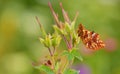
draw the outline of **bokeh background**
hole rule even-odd
[[[84,47],[80,46],[80,51],[82,56],[84,60],[83,62],[78,62],[80,61],[76,60],[75,61],[74,67],[81,70],[81,74],[120,74],[120,0],[4,0],[0,0],[0,74],[41,74],[43,73],[39,73],[39,71],[33,68],[32,63],[41,59],[42,55],[47,54],[47,49],[40,43],[38,39],[41,35],[41,33],[38,25],[35,19],[35,16],[38,16],[46,31],[52,33],[53,31],[52,24],[53,26],[54,22],[52,15],[48,6],[48,1],[52,3],[54,10],[59,14],[59,18],[63,21],[62,13],[58,2],[62,2],[65,9],[68,13],[71,19],[72,20],[77,10],[78,12],[79,10],[79,16],[76,23],[76,29],[79,24],[79,23],[83,23],[87,29],[91,30],[95,30],[94,31],[100,34],[101,38],[105,41],[106,45],[106,47],[105,48],[95,52],[90,51],[85,49]],[[64,48],[63,45],[59,48]]]

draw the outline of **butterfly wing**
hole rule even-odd
[[[89,31],[84,28],[82,24],[79,25],[78,34],[79,38],[80,37],[87,48],[90,49],[96,50],[104,47],[105,45],[103,41],[101,40],[100,39],[99,34],[92,32],[94,31]]]

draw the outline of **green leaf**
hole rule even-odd
[[[65,50],[64,50],[62,54],[63,55],[68,55],[69,52]]]
[[[66,22],[65,23],[65,31],[69,33],[71,33],[71,25]]]
[[[76,46],[78,43],[79,45],[80,39],[77,34],[78,33],[74,32],[72,33],[73,39],[72,38],[73,42],[73,46]]]
[[[49,35],[51,34],[47,35],[44,42],[46,47],[50,47],[52,44],[51,39],[51,35]]]
[[[54,33],[52,36],[52,46],[55,47],[59,45],[61,41],[61,36],[59,35]]]
[[[67,56],[69,61],[70,61],[74,59],[74,56],[70,53],[69,52],[68,56]]]
[[[64,34],[63,29],[61,29],[55,25],[53,27],[56,32],[60,34]]]
[[[70,61],[74,59],[73,53],[72,55],[71,52],[67,51],[65,51],[62,53],[62,55],[66,55],[68,60]]]
[[[47,73],[48,74],[55,74],[52,70],[52,69],[47,66],[43,65],[40,66],[34,68],[37,68],[35,69],[41,70]]]
[[[57,32],[59,34],[67,35],[67,33],[64,27],[62,28],[60,28],[55,25],[53,27],[56,33]]]
[[[63,74],[79,74],[79,71],[77,71],[72,69],[68,69],[66,70],[65,70]]]
[[[52,46],[55,47],[57,46],[56,38],[53,38],[52,41]]]
[[[75,50],[77,49],[72,49],[71,54],[79,60],[83,61],[83,60],[79,52],[80,51]]]
[[[40,42],[43,43],[44,43],[45,40],[43,38],[39,38]]]
[[[44,38],[46,35],[47,35],[43,27],[41,27],[41,31]]]
[[[58,71],[60,66],[60,61],[57,61],[55,64],[55,71]]]
[[[76,30],[74,30],[75,24],[74,20],[71,24],[71,30],[74,31]]]

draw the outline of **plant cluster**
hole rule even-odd
[[[81,72],[76,70],[75,70],[71,68],[71,66],[73,63],[75,58],[81,61],[83,60],[78,50],[76,49],[78,49],[77,44],[81,43],[80,42],[80,35],[81,37],[81,38],[83,42],[83,43],[87,44],[86,47],[87,45],[90,49],[92,48],[97,49],[103,47],[104,47],[104,43],[100,40],[98,39],[99,35],[93,32],[90,32],[86,30],[85,31],[82,25],[80,26],[80,30],[77,32],[76,33],[75,24],[78,15],[78,11],[76,14],[73,20],[74,21],[71,21],[68,15],[62,6],[62,3],[60,3],[60,6],[63,14],[64,20],[64,22],[61,22],[58,18],[58,14],[56,14],[52,7],[51,3],[49,2],[48,4],[53,15],[55,21],[55,25],[53,25],[54,32],[51,34],[48,33],[48,35],[42,26],[37,16],[36,19],[40,27],[40,29],[42,33],[42,37],[39,38],[40,42],[47,48],[50,54],[46,58],[47,60],[38,66],[36,66],[34,67],[42,71],[43,71],[47,74],[78,74]],[[63,52],[58,52],[57,50],[60,45],[62,39],[63,39],[66,45],[67,49],[62,51]],[[91,36],[91,38],[88,37]],[[87,37],[86,38],[86,39],[83,38]],[[62,58],[63,57],[65,58]]]

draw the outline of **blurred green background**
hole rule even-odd
[[[79,24],[80,23],[84,23],[85,27],[96,32],[100,34],[101,38],[105,41],[106,45],[106,47],[105,48],[100,50],[93,53],[90,52],[92,51],[84,50],[80,49],[82,55],[84,60],[83,62],[80,62],[76,60],[75,67],[77,64],[81,70],[82,74],[120,74],[120,41],[120,0],[0,0],[0,74],[40,74],[39,71],[33,68],[32,63],[34,61],[39,61],[37,60],[42,59],[44,58],[39,58],[43,55],[47,54],[47,51],[39,41],[38,39],[41,35],[41,33],[38,25],[35,19],[35,16],[38,16],[46,31],[52,33],[53,31],[52,25],[54,24],[53,16],[52,15],[48,6],[48,1],[52,2],[53,7],[58,14],[59,14],[59,18],[63,21],[62,13],[58,2],[62,2],[65,9],[68,13],[71,19],[73,19],[74,15],[75,15],[76,11],[79,11],[79,16],[76,23],[76,29]]]

